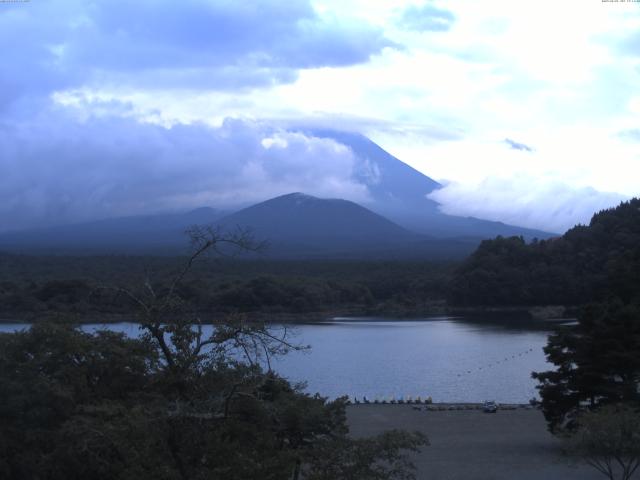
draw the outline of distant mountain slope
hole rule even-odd
[[[362,206],[343,200],[320,199],[300,194],[285,195],[250,207],[223,218],[223,212],[205,208],[186,213],[118,218],[0,235],[0,249],[12,252],[71,253],[128,253],[171,254],[184,250],[188,242],[183,231],[193,224],[210,224],[221,221],[228,227],[237,224],[252,227],[259,239],[268,239],[272,244],[270,255],[278,256],[389,257],[458,258],[472,251],[482,239],[504,236],[522,236],[526,239],[552,237],[550,233],[473,218],[446,215],[440,211],[436,202],[427,198],[440,184],[394,157],[363,135],[329,130],[311,130],[304,133],[323,138],[330,138],[352,149],[357,160],[353,173],[354,180],[367,186],[372,201]]]
[[[401,161],[361,134],[332,130],[311,129],[304,132],[322,138],[330,138],[352,149],[358,160],[353,176],[355,180],[366,185],[372,197],[372,202],[364,205],[372,210],[413,231],[441,238],[455,237],[492,238],[499,235],[506,236],[522,236],[526,239],[541,238],[548,238],[555,235],[550,233],[476,218],[447,215],[439,210],[438,203],[428,198],[428,194],[442,187],[439,183]]]
[[[360,245],[385,243],[395,244],[409,240],[415,240],[420,237],[385,218],[353,202],[340,199],[322,199],[300,193],[293,193],[274,198],[239,211],[220,220],[220,224],[227,226],[239,225],[250,226],[258,237],[282,240],[290,242],[306,242],[316,244],[340,244],[358,241]]]
[[[361,258],[368,257],[401,258],[461,258],[474,248],[474,242],[454,240],[443,241],[411,232],[383,217],[353,202],[340,199],[322,199],[300,193],[293,193],[268,200],[230,215],[220,220],[219,224],[228,229],[232,229],[237,226],[250,228],[258,239],[266,239],[269,243],[267,255],[277,257],[330,257]]]
[[[184,233],[188,227],[198,224],[212,224],[228,212],[208,208],[200,208],[189,212],[184,213],[121,217],[82,223],[0,234],[0,249],[15,252],[34,253],[147,253],[151,254],[175,252],[177,247],[186,247],[187,239]]]
[[[354,172],[354,178],[367,186],[377,206],[387,205],[387,209],[402,208],[412,204],[420,204],[428,209],[436,211],[439,204],[426,198],[429,193],[441,187],[439,183],[396,158],[364,135],[353,133],[329,130],[310,130],[309,134],[322,138],[330,138],[350,148],[356,155],[359,161]]]
[[[268,200],[225,216],[220,211],[205,208],[182,214],[118,218],[0,235],[0,250],[23,253],[84,254],[176,254],[186,252],[189,242],[183,231],[195,224],[217,225],[224,230],[232,231],[239,227],[251,230],[256,240],[268,242],[269,247],[260,255],[270,258],[394,258],[403,259],[412,258],[443,259],[464,258],[478,245],[476,240],[449,240],[437,239],[412,232],[353,202],[339,199],[322,199],[299,193],[293,193]]]

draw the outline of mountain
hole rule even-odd
[[[371,196],[371,202],[364,205],[370,209],[413,231],[441,238],[460,237],[469,237],[478,239],[491,238],[498,236],[522,236],[528,240],[535,238],[549,238],[556,235],[547,232],[470,217],[448,215],[441,212],[438,203],[428,198],[428,194],[442,187],[439,183],[411,167],[389,153],[368,138],[360,134],[341,131],[312,129],[302,131],[315,137],[332,139],[350,148],[357,158],[352,179],[367,186]]]
[[[220,224],[229,227],[236,225],[249,226],[258,237],[281,240],[291,242],[322,245],[323,244],[339,245],[357,242],[361,245],[387,243],[392,244],[418,238],[416,234],[412,233],[381,216],[353,202],[340,199],[322,199],[301,193],[292,193],[277,197],[241,210],[220,220]]]
[[[425,258],[461,257],[469,253],[474,247],[468,242],[455,240],[443,241],[414,233],[371,211],[353,202],[340,199],[322,199],[301,193],[293,193],[271,199],[222,218],[218,223],[226,229],[232,229],[236,227],[249,227],[258,239],[265,239],[269,244],[267,255],[277,257],[369,257],[400,258],[416,257]]]
[[[58,254],[73,253],[128,253],[137,254],[141,253],[156,254],[171,253],[186,246],[187,238],[184,233],[191,225],[212,224],[228,213],[226,212],[206,207],[183,213],[121,217],[47,228],[6,233],[0,236],[0,249],[19,253],[54,253]]]
[[[176,254],[185,252],[189,242],[183,232],[190,226],[196,224],[216,225],[226,231],[231,232],[238,228],[250,229],[257,241],[267,241],[268,247],[260,256],[270,258],[369,258],[402,259],[413,258],[444,259],[461,258],[469,254],[477,245],[477,241],[437,239],[412,232],[377,214],[353,202],[339,199],[322,199],[300,193],[293,193],[271,199],[227,215],[217,210],[203,208],[183,214],[129,217],[111,219],[0,235],[0,250],[23,253],[84,254]]]
[[[399,160],[363,135],[331,130],[302,130],[308,134],[321,138],[330,138],[350,148],[356,160],[352,175],[354,180],[367,186],[371,201],[362,205],[340,199],[321,199],[298,193],[272,199],[231,214],[208,208],[202,208],[186,213],[115,218],[50,228],[0,234],[0,249],[12,252],[67,253],[124,253],[171,254],[183,251],[188,243],[183,231],[191,225],[220,223],[228,228],[237,225],[253,228],[258,239],[267,239],[271,244],[269,255],[283,257],[352,257],[357,256],[393,258],[399,257],[458,258],[471,252],[481,240],[498,236],[523,236],[526,240],[553,237],[550,233],[474,218],[447,215],[441,212],[437,203],[428,198],[428,194],[441,187],[439,183]]]
[[[357,161],[353,175],[354,180],[366,185],[377,208],[393,211],[413,205],[436,211],[439,205],[425,196],[442,187],[442,185],[396,158],[365,136],[360,134],[340,131],[326,130],[312,130],[307,133],[316,137],[332,139],[350,148],[355,155]]]

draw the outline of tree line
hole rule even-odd
[[[614,208],[602,211],[595,214],[588,225],[579,225],[569,230],[561,237],[526,243],[522,237],[499,238],[483,241],[475,252],[456,270],[451,281],[448,298],[451,303],[458,305],[547,305],[551,304],[580,305],[594,301],[603,301],[611,297],[619,298],[624,302],[638,301],[640,297],[640,244],[639,199],[633,199]]]
[[[194,267],[192,275],[180,284],[181,295],[188,300],[194,309],[203,312],[227,313],[231,312],[302,313],[346,309],[356,309],[361,312],[389,311],[418,309],[427,304],[443,301],[453,263],[374,261],[362,262],[340,261],[327,262],[305,261],[266,261],[235,259],[204,259]],[[129,314],[134,307],[130,300],[117,293],[99,289],[102,284],[136,285],[147,274],[160,289],[181,261],[179,257],[39,257],[0,255],[0,314],[9,317],[42,317],[48,314],[74,314],[81,318],[90,315]]]

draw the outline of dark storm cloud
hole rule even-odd
[[[77,75],[71,75],[56,63],[56,56],[53,46],[61,43],[65,35],[52,20],[54,12],[49,3],[43,1],[43,5],[11,3],[0,4],[0,43],[2,50],[0,57],[0,111],[10,103],[15,102],[28,92],[30,97],[46,96],[53,90],[64,87],[77,81]]]
[[[400,20],[400,25],[411,30],[424,31],[446,31],[450,29],[455,21],[455,17],[453,13],[447,10],[435,7],[429,4],[419,6],[411,6],[405,9]]]
[[[308,1],[255,1],[249,2],[192,0],[173,2],[111,0],[96,2],[42,0],[23,4],[4,4],[0,13],[0,41],[4,47],[0,60],[0,106],[23,95],[46,95],[54,90],[84,86],[120,86],[230,89],[290,82],[295,80],[298,69],[332,66],[343,66],[365,62],[384,48],[393,45],[378,28],[362,23],[345,23],[318,15]]]
[[[0,41],[4,48],[0,60],[0,231],[11,229],[119,215],[190,208],[205,205],[224,207],[261,200],[292,191],[361,200],[367,197],[367,187],[353,181],[354,155],[349,149],[334,142],[255,123],[227,120],[220,129],[196,124],[168,128],[141,122],[129,104],[84,99],[81,89],[112,88],[151,89],[240,90],[295,81],[300,69],[344,66],[364,62],[391,44],[379,28],[363,23],[345,22],[319,15],[307,0],[267,1],[191,0],[159,2],[150,0],[124,1],[39,0],[26,3],[0,3]],[[76,109],[53,103],[52,93],[74,89],[74,100],[91,102]]]
[[[258,201],[281,194],[300,191],[321,196],[349,198],[360,201],[367,197],[367,188],[352,179],[357,160],[349,149],[335,142],[249,122],[228,119],[219,129],[203,125],[179,125],[169,128],[143,123],[122,116],[127,110],[126,106],[106,105],[104,111],[119,111],[120,115],[105,115],[80,121],[69,116],[68,112],[51,110],[26,123],[0,122],[0,231],[104,217],[193,208],[206,205],[226,207]]]
[[[319,17],[307,1],[256,1],[248,2],[212,1],[162,2],[143,0],[135,2],[117,0],[99,3],[92,11],[91,22],[79,31],[69,56],[86,65],[94,64],[103,69],[131,71],[149,69],[200,68],[230,65],[241,65],[247,67],[280,67],[299,68],[348,65],[365,61],[392,42],[385,39],[381,31],[366,25],[342,25],[334,20],[326,20]],[[80,37],[89,39],[88,45],[80,41]]]
[[[529,152],[533,152],[534,150],[533,148],[523,143],[520,143],[508,138],[507,137],[504,141],[510,148],[516,150]]]

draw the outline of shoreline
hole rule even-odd
[[[330,321],[336,318],[383,317],[407,320],[438,316],[462,316],[481,319],[487,315],[516,315],[518,320],[547,322],[575,320],[575,307],[555,306],[503,306],[489,307],[485,306],[461,307],[440,305],[414,309],[404,309],[364,308],[360,305],[342,308],[331,308],[309,312],[268,312],[263,311],[243,312],[218,312],[200,313],[203,325],[216,323],[213,319],[238,313],[245,316],[249,321],[292,324],[319,323]],[[0,314],[0,324],[18,323],[25,324],[50,320],[54,321],[67,320],[79,324],[103,323],[105,324],[131,322],[136,323],[135,313],[91,313],[65,312],[7,312]],[[561,309],[563,314],[557,316]]]
[[[408,407],[418,411],[467,411],[482,410],[484,402],[441,402],[421,403],[397,402],[393,403],[371,402],[365,403],[361,402],[357,403],[351,402],[347,405],[351,408],[386,407]],[[495,402],[498,410],[510,411],[515,410],[539,410],[538,406],[527,403],[503,403]]]

